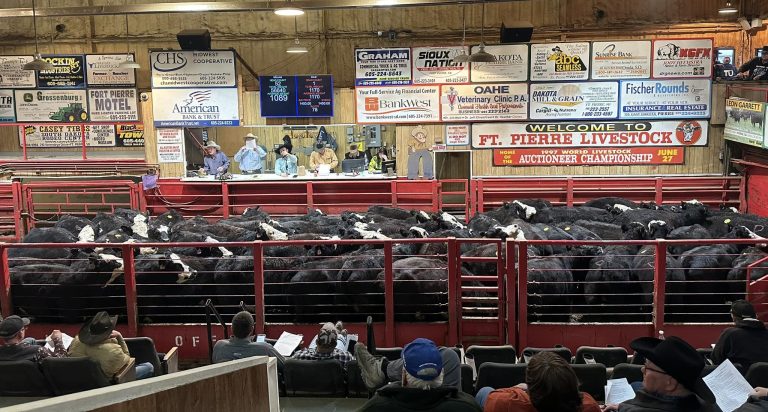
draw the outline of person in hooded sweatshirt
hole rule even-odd
[[[745,300],[737,300],[732,303],[730,312],[734,323],[734,327],[729,327],[722,332],[714,348],[711,356],[714,363],[719,364],[728,359],[733,363],[738,365],[744,374],[754,362],[768,362],[768,332],[763,322],[757,319],[755,310],[751,303]]]

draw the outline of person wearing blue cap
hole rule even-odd
[[[358,411],[369,412],[384,412],[405,410],[410,411],[444,411],[448,412],[459,411],[483,411],[471,396],[463,392],[459,388],[450,386],[443,386],[444,371],[442,356],[436,345],[430,339],[418,338],[404,348],[402,354],[403,366],[401,380],[387,385],[378,390],[374,396]]]

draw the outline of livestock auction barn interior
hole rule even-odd
[[[645,382],[646,368],[631,346],[638,337],[680,337],[701,355],[702,374],[734,370],[743,403],[754,387],[768,387],[768,353],[735,366],[718,356],[721,332],[734,325],[734,301],[750,301],[760,325],[768,319],[768,122],[768,2],[761,0],[549,0],[481,1],[427,0],[294,1],[6,0],[0,6],[0,325],[0,405],[22,410],[309,410],[373,410],[391,394],[371,386],[369,362],[405,360],[407,377],[411,343],[425,337],[459,360],[454,369],[440,363],[445,385],[481,411],[473,399],[482,387],[505,388],[526,382],[527,363],[539,352],[559,353],[578,379],[579,389],[601,404],[636,401],[610,394],[609,379]],[[103,337],[131,360],[113,375],[96,361],[78,357],[102,310],[118,318]],[[224,358],[213,350],[236,339],[262,349]],[[54,349],[30,362],[6,354],[25,345],[38,349],[48,341]],[[78,339],[61,353],[49,336],[55,330]],[[233,316],[250,312],[247,339]],[[326,334],[339,349],[323,353]],[[360,357],[356,341],[375,357]],[[153,365],[145,381],[141,367]]]

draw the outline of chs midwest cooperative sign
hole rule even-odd
[[[172,51],[156,51],[150,53],[150,60],[152,76],[152,88],[217,88],[236,87],[235,59],[234,52],[230,50],[214,51],[184,51],[174,50]]]
[[[628,122],[528,123],[481,123],[472,125],[472,147],[480,149],[517,148],[607,147],[658,146],[707,146],[708,122],[703,120],[683,120],[684,121]]]

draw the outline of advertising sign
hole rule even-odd
[[[465,83],[469,83],[469,62],[460,63],[453,60],[455,56],[459,55],[462,51],[467,52],[467,47],[417,47],[413,48],[413,84],[436,84]]]
[[[22,69],[23,65],[33,60],[33,56],[0,56],[0,88],[36,88],[36,83],[35,78],[36,72]]]
[[[331,75],[306,75],[304,76],[296,76],[297,103],[296,105],[297,117],[333,117],[333,79]]]
[[[537,81],[587,80],[589,76],[590,46],[588,42],[577,42],[573,43],[559,43],[531,44],[530,63],[530,81]]]
[[[445,141],[447,146],[455,146],[470,145],[470,126],[467,124],[446,124],[445,127]]]
[[[293,117],[296,113],[296,87],[295,76],[259,76],[260,88],[260,108],[262,117]]]
[[[19,122],[80,122],[87,121],[89,117],[85,90],[15,90],[16,115]]]
[[[16,119],[15,115],[14,102],[14,92],[11,90],[0,90],[0,123],[14,123]]]
[[[223,51],[185,51],[176,50],[172,51],[160,51],[150,52],[150,60],[152,76],[151,82],[152,88],[201,88],[236,87],[235,60],[234,52],[230,50]]]
[[[85,128],[85,142],[87,147],[108,147],[115,146],[115,130],[114,125],[46,125],[35,124],[19,126],[19,141],[22,146],[25,138],[27,147],[82,147],[82,128]],[[26,133],[25,137],[22,133]]]
[[[611,42],[593,42],[591,56],[591,80],[597,80],[649,78],[651,73],[651,41],[613,41]]]
[[[708,122],[703,120],[680,120],[682,121],[632,122],[628,121],[616,122],[505,123],[481,123],[472,125],[472,147],[484,149],[533,147],[551,148],[574,147],[584,148],[590,147],[675,146],[707,146]]]
[[[712,39],[655,39],[653,43],[653,62],[652,73],[654,78],[700,77],[705,78],[711,78],[713,62],[712,55]]]
[[[526,83],[499,83],[497,84],[453,85],[444,85],[440,87],[441,101],[441,121],[479,121],[512,120],[527,120],[528,106],[528,87]]]
[[[157,136],[158,163],[177,163],[185,161],[184,138],[184,130],[179,128],[156,129]]]
[[[497,149],[493,151],[493,166],[562,166],[585,165],[648,165],[671,164],[683,164],[685,156],[685,147],[627,147],[625,148],[549,148],[545,149],[531,148]]]
[[[766,104],[761,102],[755,102],[747,100],[730,98],[726,100],[726,121],[724,131],[724,139],[759,147],[764,147],[764,138],[766,111]]]
[[[136,89],[130,88],[125,89],[88,89],[88,102],[90,109],[90,117],[91,121],[105,122],[134,121],[139,121],[138,108],[137,93]]]
[[[159,127],[199,127],[222,126],[238,126],[240,123],[238,109],[238,94],[236,88],[214,88],[210,89],[153,89],[153,102],[154,126]]]
[[[620,118],[647,118],[651,119],[664,118],[710,118],[710,107],[711,81],[707,79],[682,79],[680,80],[663,80],[621,81],[620,86]]]
[[[355,49],[356,73],[356,77],[355,86],[361,86],[400,85],[406,85],[411,84],[411,52],[410,48],[384,48],[380,49]]]
[[[144,128],[143,124],[116,124],[116,146],[123,147],[142,147],[145,145]]]
[[[417,123],[440,122],[440,95],[438,86],[400,86],[402,87],[366,88],[359,87],[355,89],[356,95],[356,115],[357,123],[372,123],[376,124],[399,123]]]
[[[618,82],[590,82],[588,83],[546,83],[530,85],[530,119],[562,120],[567,119],[597,119],[616,118],[618,114]]]
[[[85,56],[87,80],[88,86],[135,86],[136,82],[135,75],[135,69],[126,69],[118,68],[120,64],[128,60],[129,56],[132,62],[136,58],[132,55],[122,54],[96,54]]]
[[[486,45],[485,50],[497,57],[497,62],[486,62],[470,63],[470,76],[472,82],[505,82],[528,81],[529,55],[528,44],[508,44],[506,45]],[[479,46],[473,46],[471,49],[472,53],[476,52]]]
[[[50,63],[54,66],[54,70],[42,71],[37,72],[37,76],[38,88],[85,88],[85,66],[84,55],[45,55],[41,57]]]

